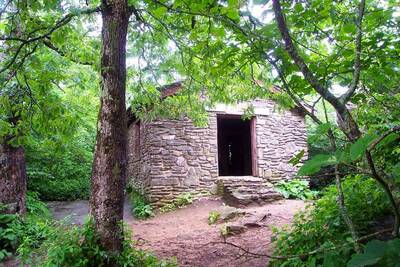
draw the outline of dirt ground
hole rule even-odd
[[[201,199],[186,207],[169,212],[160,214],[146,220],[136,220],[131,216],[129,203],[126,203],[124,211],[124,220],[133,231],[133,238],[139,248],[151,251],[160,258],[176,258],[180,266],[203,267],[251,267],[268,266],[268,259],[264,257],[257,258],[253,256],[243,255],[243,251],[226,244],[214,244],[224,241],[220,234],[220,229],[223,224],[208,225],[208,219],[209,213],[222,207],[223,203],[220,199],[211,197]],[[263,227],[248,228],[245,232],[227,238],[226,241],[237,245],[253,253],[263,254],[270,253],[271,226],[281,226],[289,224],[294,214],[305,206],[304,201],[294,200],[283,200],[261,206],[244,208],[246,212],[260,216],[267,215],[263,221]],[[55,218],[59,220],[68,217],[70,223],[81,224],[88,213],[88,201],[74,201],[72,202],[53,202],[47,203]],[[13,259],[0,265],[1,266],[17,266],[17,262]],[[236,223],[243,218],[238,217]]]
[[[210,211],[220,208],[223,204],[221,200],[213,198],[204,198],[186,207],[170,212],[156,215],[155,217],[141,221],[133,220],[128,223],[134,232],[134,238],[138,242],[137,246],[152,251],[158,256],[164,258],[176,257],[180,266],[207,267],[217,267],[221,266],[238,267],[247,267],[268,266],[268,259],[264,257],[256,258],[254,256],[248,257],[239,249],[226,244],[214,244],[211,242],[224,242],[220,234],[220,228],[222,224],[208,225],[208,218]],[[242,247],[254,253],[263,254],[270,252],[270,240],[272,232],[271,230],[272,226],[282,226],[290,222],[294,214],[305,206],[304,201],[294,200],[284,200],[272,203],[261,206],[245,208],[245,210],[254,214],[269,214],[266,218],[265,227],[249,228],[243,233],[226,238],[227,242],[233,243]]]

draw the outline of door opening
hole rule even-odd
[[[251,124],[251,120],[242,120],[240,116],[218,116],[217,119],[218,145],[218,158],[219,176],[245,176],[253,174],[252,143]]]

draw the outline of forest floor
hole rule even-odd
[[[214,210],[218,210],[224,207],[223,203],[219,198],[209,197],[198,200],[183,208],[160,214],[145,220],[136,220],[130,214],[130,205],[125,205],[125,221],[131,228],[133,232],[133,239],[137,241],[136,247],[151,251],[160,258],[176,258],[180,266],[211,267],[227,266],[232,267],[247,267],[268,266],[268,259],[264,257],[255,257],[244,253],[239,249],[227,244],[223,244],[224,240],[221,236],[220,229],[224,224],[220,223],[212,225],[208,224],[209,213]],[[248,228],[242,233],[225,238],[227,242],[235,244],[253,253],[262,254],[271,253],[270,242],[273,227],[279,227],[290,223],[294,214],[305,206],[305,202],[298,200],[283,200],[259,206],[249,207],[242,209],[251,216],[265,217],[261,227],[254,227]],[[53,202],[48,204],[55,218],[60,220],[68,215],[72,223],[82,223],[88,211],[88,205],[86,201],[75,201],[73,202]],[[240,223],[244,217],[238,217],[229,221],[229,224]]]
[[[214,210],[218,210],[223,207],[223,203],[220,199],[212,198],[206,198],[197,201],[190,205],[170,212],[159,214],[152,218],[146,220],[130,222],[134,235],[134,239],[138,240],[137,246],[154,252],[158,257],[165,258],[176,257],[179,266],[212,267],[226,266],[233,267],[247,267],[268,266],[268,259],[264,257],[257,258],[251,255],[246,255],[239,249],[227,244],[218,243],[224,241],[220,233],[221,224],[208,225],[208,219],[209,213]],[[270,241],[272,233],[272,227],[285,225],[290,223],[294,214],[305,206],[304,201],[294,200],[284,200],[259,206],[249,207],[242,209],[249,214],[258,214],[258,217],[264,217],[263,226],[248,228],[242,233],[225,238],[227,242],[235,244],[253,253],[262,254],[270,254]],[[239,217],[230,221],[230,225],[243,219]]]

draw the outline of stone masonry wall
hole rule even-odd
[[[130,138],[128,150],[129,159],[128,168],[128,175],[133,183],[143,188],[146,193],[150,196],[150,201],[160,206],[170,202],[180,194],[185,192],[189,192],[207,190],[211,187],[218,176],[217,153],[217,148],[216,115],[209,117],[209,126],[204,128],[195,127],[188,119],[178,120],[159,120],[148,123],[142,123],[140,131],[140,160],[134,157],[134,146],[135,130],[132,125],[129,129],[129,134]]]
[[[306,150],[305,159],[307,155],[307,142],[305,121],[303,116],[293,111],[278,111],[275,102],[268,100],[256,100],[250,103],[242,103],[234,106],[230,105],[218,105],[209,111],[209,122],[208,127],[200,128],[194,126],[189,119],[175,120],[164,119],[140,124],[140,128],[134,125],[129,126],[128,139],[128,177],[130,181],[140,187],[145,191],[156,206],[161,206],[170,202],[181,193],[206,190],[210,190],[218,176],[217,114],[223,114],[242,115],[249,105],[253,106],[256,119],[257,163],[259,176],[273,183],[277,181],[291,179],[298,170],[287,162],[302,149]]]

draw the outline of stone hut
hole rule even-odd
[[[187,117],[179,120],[171,119],[160,119],[149,122],[143,122],[130,120],[128,131],[128,174],[129,182],[142,189],[149,198],[153,205],[159,207],[169,203],[179,195],[186,192],[222,192],[227,202],[234,204],[247,204],[251,202],[269,201],[282,197],[273,188],[273,184],[279,181],[293,178],[298,169],[287,162],[297,153],[304,149],[307,158],[307,142],[305,117],[296,109],[286,111],[278,110],[277,104],[271,100],[258,99],[253,101],[230,105],[219,104],[208,111],[208,126],[200,128],[195,126]],[[178,83],[164,89],[161,97],[171,96],[180,88]],[[251,119],[243,120],[242,116],[249,104],[254,107],[254,115]]]

